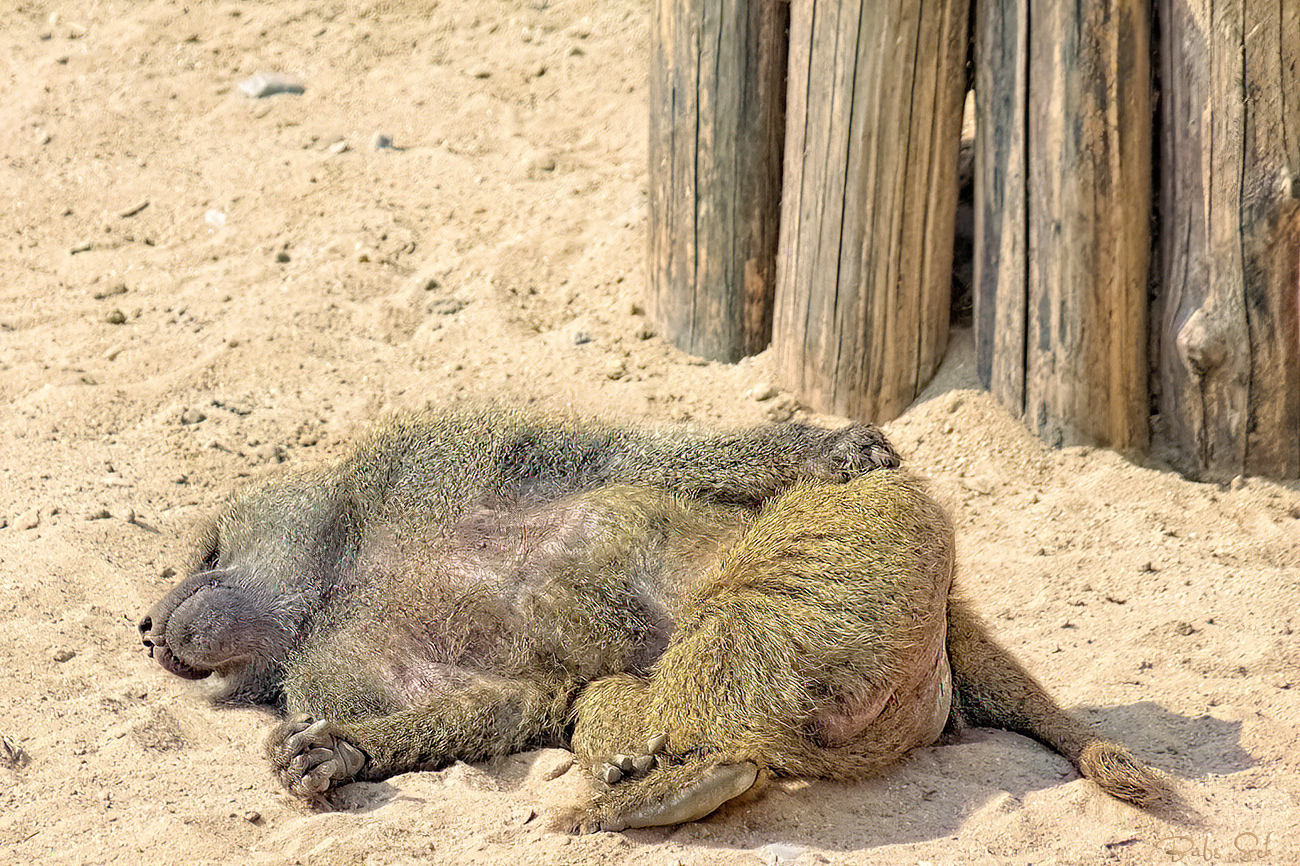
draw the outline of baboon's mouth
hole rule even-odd
[[[178,659],[165,644],[155,644],[150,647],[150,656],[156,660],[167,671],[183,678],[193,680],[203,679],[211,675],[212,671],[196,669]]]

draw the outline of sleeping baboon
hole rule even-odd
[[[1107,792],[1142,806],[1170,798],[1167,781],[1065,713],[952,595],[953,537],[948,518],[907,473],[879,429],[855,424],[834,432],[794,423],[723,434],[641,431],[492,409],[404,419],[379,429],[338,464],[251,485],[202,531],[188,577],[155,605],[139,626],[145,645],[164,668],[185,678],[222,677],[219,700],[273,705],[287,714],[265,745],[275,773],[288,790],[308,799],[345,783],[546,746],[570,746],[603,782],[594,801],[555,821],[576,831],[662,825],[699,819],[777,774],[858,779],[962,724],[989,725],[1027,733],[1064,755]]]

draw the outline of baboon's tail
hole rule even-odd
[[[1176,809],[1180,800],[1169,777],[1144,765],[1122,746],[1098,738],[1087,726],[1064,710],[1006,649],[992,639],[985,626],[960,599],[950,597],[947,641],[954,682],[954,697],[951,722],[1004,729],[1032,737],[1070,760],[1082,774],[1113,796],[1144,808]]]

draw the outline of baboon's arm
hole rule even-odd
[[[485,678],[466,687],[429,696],[419,705],[387,714],[340,721],[303,714],[294,715],[272,730],[264,747],[277,777],[293,794],[310,798],[336,786],[359,780],[377,781],[407,771],[436,768],[458,760],[471,762],[562,742],[572,690],[560,685],[543,685],[532,681]]]
[[[664,437],[627,450],[614,465],[613,482],[646,483],[671,489],[685,495],[744,505],[757,505],[799,482],[814,480],[844,482],[874,469],[899,467],[900,459],[880,429],[872,425],[856,423],[834,431],[802,424],[770,425],[725,434]]]
[[[801,424],[762,426],[730,433],[710,434],[685,429],[669,431],[628,430],[596,426],[525,426],[512,431],[502,442],[496,461],[499,481],[505,488],[548,499],[607,484],[653,485],[688,496],[753,507],[802,480],[845,481],[877,468],[897,468],[900,459],[882,432],[872,425],[853,424],[835,431]]]

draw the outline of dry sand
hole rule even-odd
[[[1187,482],[1162,466],[1094,449],[1047,450],[972,384],[969,335],[958,332],[936,383],[889,431],[912,467],[930,476],[958,523],[962,579],[1001,634],[1067,704],[1185,783],[1202,824],[1171,826],[1098,794],[1060,758],[1016,734],[983,730],[917,753],[891,773],[859,785],[784,782],[750,808],[687,827],[572,838],[543,831],[545,813],[580,796],[584,782],[558,749],[347,788],[343,812],[313,813],[277,790],[259,755],[266,714],[210,707],[199,688],[163,673],[139,643],[133,623],[172,582],[186,532],[241,478],[338,454],[359,428],[386,412],[493,396],[635,420],[746,424],[789,411],[789,395],[758,402],[750,389],[772,378],[765,356],[731,366],[699,363],[666,345],[643,318],[648,4],[629,0],[320,3],[4,2],[0,8],[0,193],[0,449],[0,608],[4,615],[0,735],[28,757],[15,768],[0,748],[0,861],[20,863],[826,863],[1136,863],[1300,860],[1300,658],[1294,633],[1300,599],[1300,486],[1250,479],[1227,487]],[[296,76],[306,92],[250,100],[238,85],[261,71]]]

